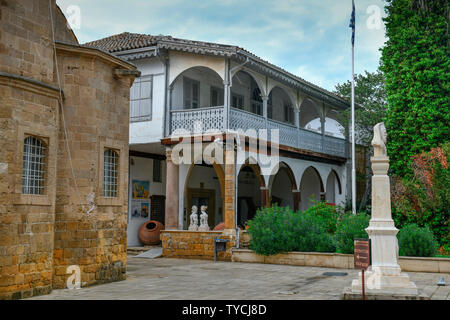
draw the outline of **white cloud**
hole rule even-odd
[[[333,89],[336,82],[343,82],[350,78],[351,31],[348,26],[352,1],[318,0],[250,0],[246,1],[232,0],[187,1],[183,0],[95,0],[56,0],[63,10],[69,5],[78,5],[81,9],[81,29],[74,31],[82,43],[126,31],[139,33],[171,35],[175,37],[237,45],[243,47],[264,59],[327,89]],[[368,30],[366,24],[367,15],[366,8],[371,5],[383,6],[383,0],[357,0],[357,26],[355,59],[357,72],[376,70],[380,54],[378,48],[384,43],[384,30]]]

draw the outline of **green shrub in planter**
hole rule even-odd
[[[368,238],[368,235],[364,229],[368,227],[370,218],[369,216],[362,212],[355,215],[348,213],[344,214],[339,222],[338,222],[335,234],[335,240],[337,252],[340,253],[353,254],[354,250],[354,238]]]
[[[324,202],[315,202],[315,204],[307,209],[304,213],[313,215],[317,221],[323,225],[327,233],[333,233],[336,231],[337,223],[339,216],[339,212],[343,210],[337,206],[327,204]]]
[[[250,236],[250,249],[261,255],[270,255],[293,250],[294,244],[292,237],[292,230],[291,213],[288,207],[279,207],[275,205],[269,208],[264,208],[258,211],[254,218],[247,223],[249,227],[247,232]]]
[[[254,218],[248,224],[249,226],[248,233],[251,239],[249,248],[258,254],[265,255],[271,255],[283,252],[300,251],[305,251],[334,252],[335,247],[331,236],[327,233],[320,220],[316,218],[313,214],[294,213],[287,207],[282,208],[275,205],[270,208],[264,208],[258,211]]]
[[[335,247],[332,235],[328,233],[324,223],[324,219],[321,217],[311,213],[299,213],[292,213],[293,229],[293,235],[292,235],[294,242],[293,247],[293,251],[308,252],[335,252]]]
[[[432,256],[437,252],[438,244],[434,237],[433,233],[431,231],[428,227],[421,228],[415,224],[411,224],[401,228],[397,236],[399,243],[399,255],[404,256],[428,257]]]

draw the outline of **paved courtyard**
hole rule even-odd
[[[55,290],[49,295],[34,297],[30,299],[133,299],[173,299],[180,300],[191,299],[195,300],[222,299],[230,300],[237,299],[251,300],[256,299],[315,299],[334,300],[339,299],[344,288],[351,284],[352,279],[356,278],[358,270],[348,269],[339,269],[246,263],[217,262],[201,260],[165,258],[152,259],[138,258],[128,255],[128,280],[72,290]],[[421,291],[435,299],[450,299],[449,274],[407,272]],[[325,276],[323,272],[345,272],[347,276]],[[441,287],[436,285],[440,277],[444,277],[448,286]]]

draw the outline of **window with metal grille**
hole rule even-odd
[[[134,122],[139,121],[147,121],[151,120],[152,116],[152,76],[144,76],[139,78],[136,78],[130,90],[130,121]]]
[[[104,164],[103,187],[103,197],[114,198],[112,197],[117,197],[118,179],[118,166],[119,156],[117,152],[111,149],[106,149],[104,152]]]
[[[157,159],[153,159],[153,182],[162,182],[161,167],[161,160]]]
[[[33,136],[29,136],[24,139],[23,164],[22,177],[22,194],[33,194],[40,195],[44,194],[45,182],[46,159],[47,151],[46,144],[39,138]]]

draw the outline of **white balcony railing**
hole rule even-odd
[[[259,129],[267,129],[269,135],[271,129],[279,129],[279,144],[327,154],[342,157],[347,157],[347,141],[344,139],[325,135],[323,136],[319,133],[304,129],[288,124],[265,118],[261,116],[239,109],[231,108],[229,122],[231,130],[241,131],[249,135],[253,135],[249,129],[253,129],[257,135]],[[171,111],[170,130],[171,134],[177,135],[196,134],[212,132],[221,132],[225,130],[226,126],[225,121],[224,109],[222,106],[216,107]]]

